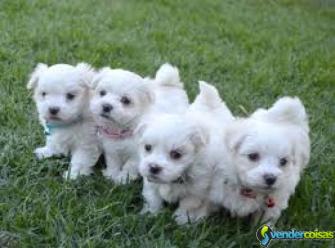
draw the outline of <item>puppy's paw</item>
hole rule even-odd
[[[63,173],[63,178],[67,180],[69,179],[72,180],[76,179],[79,175],[78,173],[70,173],[72,172],[68,170],[64,172]]]
[[[114,181],[115,181],[118,176],[120,173],[120,172],[115,170],[103,169],[102,172],[103,176],[107,179]]]
[[[157,215],[158,211],[159,213],[160,207],[154,208],[150,207],[147,203],[145,203],[141,211],[140,212],[141,215],[150,214]]]
[[[115,183],[118,184],[126,184],[132,181],[137,179],[138,178],[138,174],[133,174],[126,171],[122,171],[114,180]]]
[[[131,180],[132,179],[128,177],[130,176],[126,173],[120,173],[114,180],[115,183],[121,185],[123,185],[129,183]]]
[[[120,185],[124,185],[128,183],[129,183],[128,176],[126,175],[121,174],[115,178],[113,179],[115,180],[113,180],[115,184]]]
[[[141,215],[143,215],[151,213],[150,208],[149,210],[148,206],[145,206],[141,209],[140,214]]]
[[[92,174],[93,172],[94,171],[90,168],[84,168],[86,169],[76,170],[68,170],[63,173],[63,177],[64,179],[68,179],[72,180],[76,179],[80,176],[88,176]]]
[[[190,220],[189,214],[184,210],[179,208],[180,209],[177,209],[173,215],[174,218],[178,225],[182,225],[187,224]]]
[[[176,220],[177,224],[182,225],[189,223],[194,223],[203,219],[207,216],[207,213],[200,208],[198,209],[185,210],[185,209],[178,208],[175,212],[174,214],[175,222]]]
[[[47,147],[41,147],[36,149],[35,148],[34,154],[37,160],[40,160],[52,157],[54,155],[52,151]]]
[[[139,178],[139,174],[136,172],[129,172],[128,171],[127,176],[129,180],[129,181],[133,181]]]

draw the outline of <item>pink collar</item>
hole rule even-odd
[[[129,129],[110,128],[108,128],[110,127],[97,126],[97,130],[98,134],[103,135],[108,138],[111,139],[125,139],[130,137],[133,135],[133,131]]]
[[[256,193],[256,192],[249,188],[241,188],[240,193],[243,196],[249,198],[255,199],[257,194]]]
[[[243,188],[245,187],[241,188],[240,193],[243,196],[248,198],[255,199],[257,195],[257,193],[251,189],[249,188]],[[265,200],[265,205],[269,208],[271,208],[275,206],[275,202],[273,197],[269,196],[267,196],[263,199]]]

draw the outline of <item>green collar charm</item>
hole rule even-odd
[[[82,118],[80,117],[69,123],[46,123],[44,127],[44,134],[47,136],[51,136],[55,129],[56,129],[69,127],[73,125],[78,123],[78,122],[82,121]]]

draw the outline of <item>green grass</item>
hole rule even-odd
[[[0,5],[0,150],[0,247],[213,247],[259,247],[255,235],[256,228],[249,225],[248,220],[230,218],[224,213],[217,214],[202,223],[186,227],[178,227],[171,218],[172,208],[168,208],[156,217],[143,217],[138,214],[142,205],[140,182],[125,186],[116,186],[104,179],[98,171],[94,176],[70,182],[62,180],[61,173],[67,168],[67,160],[48,160],[37,162],[32,155],[33,149],[44,142],[43,132],[38,123],[34,104],[25,87],[28,76],[37,62],[74,64],[80,61],[87,61],[97,67],[107,66],[127,68],[142,75],[152,75],[163,62],[169,61],[179,67],[189,95],[192,100],[197,92],[197,80],[201,79],[212,83],[219,88],[222,96],[235,114],[240,115],[250,113],[258,107],[268,107],[281,95],[297,95],[302,99],[310,116],[312,147],[311,161],[288,208],[283,214],[277,225],[277,229],[334,230],[335,220],[335,31],[335,3],[330,0],[267,0],[180,0],[176,1],[122,0],[99,1],[79,0],[66,1],[28,0],[1,0]],[[273,247],[335,247],[335,241],[273,241]]]

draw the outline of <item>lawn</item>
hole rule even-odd
[[[66,1],[28,0],[1,0],[0,5],[0,173],[0,247],[211,247],[259,247],[255,234],[257,227],[251,226],[247,219],[232,219],[225,213],[219,213],[205,221],[192,226],[178,227],[171,218],[172,208],[166,208],[159,216],[151,217],[138,215],[142,205],[140,182],[124,186],[116,186],[103,178],[98,169],[95,175],[74,181],[64,181],[61,175],[69,162],[65,159],[53,159],[37,162],[33,155],[33,150],[44,142],[43,131],[38,122],[34,104],[26,87],[27,78],[36,63],[43,62],[48,64],[88,62],[97,67],[106,66],[126,68],[145,76],[152,75],[161,64],[168,61],[179,67],[191,100],[197,94],[197,79],[205,80],[217,86],[228,105],[236,115],[245,115],[260,107],[268,107],[279,97],[284,95],[299,96],[306,106],[310,119],[312,150],[311,161],[287,209],[277,224],[277,229],[335,230],[335,3],[330,0],[239,0],[157,0],[107,0],[101,1],[79,0]],[[274,247],[335,247],[334,241],[279,241],[271,243]]]

